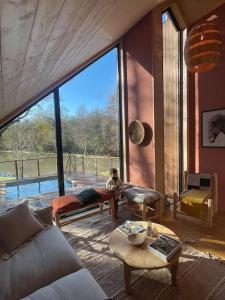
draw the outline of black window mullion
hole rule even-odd
[[[62,137],[61,128],[61,122],[60,109],[60,105],[59,88],[56,88],[54,91],[54,96],[55,116],[55,126],[56,140],[57,160],[57,166],[58,180],[59,196],[61,196],[65,195],[64,181],[64,177],[63,158]]]
[[[121,49],[120,45],[118,45],[117,50],[117,54],[118,78],[118,87],[119,105],[119,147],[120,165],[120,176],[123,181],[124,179],[124,160],[123,141],[123,128],[122,103],[122,99],[123,87],[121,78],[122,76],[122,64],[121,53]]]

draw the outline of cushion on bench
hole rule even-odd
[[[115,194],[114,191],[107,190],[106,188],[99,188],[94,190],[99,193],[102,201],[110,200],[110,199],[114,198]]]
[[[70,212],[74,210],[78,210],[86,205],[92,204],[96,204],[109,200],[114,197],[114,192],[110,191],[105,188],[102,188],[98,189],[87,189],[76,195],[75,194],[71,195],[67,195],[56,198],[52,200],[51,204],[53,208],[53,215],[58,214],[62,214]]]
[[[144,203],[149,204],[155,201],[156,200],[160,199],[162,195],[157,191],[149,188],[134,186],[135,187],[131,187],[124,189],[121,195],[127,199],[131,201],[133,201],[140,204]]]
[[[99,193],[97,192],[92,188],[84,190],[78,194],[77,195],[77,196],[80,200],[83,205],[91,204],[92,203],[97,203],[95,202],[101,199],[101,198]]]
[[[66,195],[53,199],[51,203],[51,204],[53,208],[53,212],[54,216],[56,213],[64,213],[81,208],[83,205],[79,198],[75,195]]]

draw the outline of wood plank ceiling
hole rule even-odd
[[[0,61],[0,126],[17,111],[21,110],[48,90],[99,52],[113,44],[148,12],[165,0],[0,0],[0,32],[1,36]],[[194,9],[200,6],[197,0],[175,0],[188,24],[202,16],[200,11]],[[224,0],[203,0],[204,4],[211,10],[217,7]]]
[[[0,124],[16,111],[21,109],[24,105],[39,96],[50,87],[59,81],[73,70],[96,54],[116,41],[130,28],[149,11],[156,5],[162,2],[162,0],[69,0],[19,0],[7,1],[1,0],[1,44],[0,85]]]

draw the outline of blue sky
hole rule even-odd
[[[108,99],[116,90],[117,86],[117,53],[116,49],[114,49],[108,53],[87,68],[67,83],[63,85],[60,89],[61,106],[66,109],[68,114],[74,114],[81,105],[85,105],[89,111],[90,111],[96,108],[101,108],[105,107]]]

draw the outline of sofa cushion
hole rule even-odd
[[[57,213],[64,213],[72,211],[70,210],[75,210],[81,208],[83,205],[79,198],[75,195],[66,195],[53,199],[55,200],[52,200],[51,204],[53,208],[53,213],[54,215]]]
[[[83,267],[83,265],[78,257],[70,245],[61,232],[59,228],[52,226],[54,227],[49,227],[37,234],[34,239],[26,244],[23,248],[19,249],[11,258],[5,261],[0,259],[0,299],[9,300],[16,300],[26,296],[64,276],[74,272]]]
[[[43,225],[48,225],[52,226],[53,224],[53,219],[52,210],[53,210],[52,206],[47,206],[49,207],[41,208],[40,208],[33,210],[33,213]]]
[[[0,243],[2,247],[7,253],[11,253],[28,239],[35,234],[40,231],[44,229],[43,225],[36,219],[30,210],[27,201],[25,201],[8,210],[0,215]]]
[[[22,299],[23,300],[82,300],[102,300],[107,299],[106,295],[90,273],[87,269],[82,269],[78,271],[62,278],[43,288],[38,290],[32,294]]]

